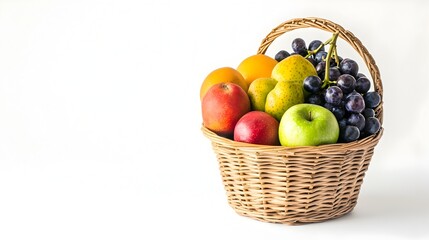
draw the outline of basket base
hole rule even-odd
[[[293,215],[277,214],[261,214],[257,212],[252,212],[245,208],[236,206],[231,203],[228,204],[233,208],[235,212],[241,216],[247,217],[253,219],[264,222],[281,224],[292,225],[300,225],[305,224],[322,222],[339,218],[349,213],[353,210],[356,205],[356,202],[353,202],[334,211],[331,211],[328,216],[326,213],[321,213],[297,214]]]

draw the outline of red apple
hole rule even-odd
[[[232,83],[218,83],[209,88],[202,100],[202,114],[204,126],[221,136],[232,138],[235,126],[238,120],[245,114],[250,111],[250,101],[247,94],[239,85]]]
[[[235,127],[234,134],[234,139],[235,141],[266,145],[279,145],[279,139],[278,135],[279,123],[274,117],[269,114],[265,112],[259,111],[251,111],[240,118]]]

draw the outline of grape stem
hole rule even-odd
[[[331,44],[329,43],[333,40],[332,39],[331,37],[330,39],[318,46],[319,47],[314,50],[310,51],[308,51],[308,53],[305,58],[307,58],[315,54],[323,47],[329,44]]]
[[[325,60],[326,65],[325,68],[325,76],[323,82],[322,88],[324,88],[331,83],[334,83],[334,81],[330,81],[329,77],[330,61],[332,54],[334,54],[337,65],[339,64],[339,60],[336,51],[336,43],[339,33],[340,32],[335,32],[332,37],[332,38],[327,41],[328,44],[330,44],[330,47]]]
[[[335,61],[338,68],[340,64],[340,63],[338,55],[336,46],[335,45],[334,53]]]

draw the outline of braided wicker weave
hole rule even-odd
[[[227,195],[229,205],[239,214],[267,222],[291,224],[317,222],[339,217],[349,212],[355,207],[364,176],[373,155],[375,147],[383,134],[383,128],[376,134],[354,142],[323,145],[315,147],[297,147],[267,146],[236,142],[219,136],[203,126],[202,130],[205,136],[211,140],[213,149],[216,154],[220,168],[221,176]],[[367,66],[372,77],[375,90],[383,97],[382,86],[379,71],[372,56],[357,38],[351,33],[339,25],[327,20],[318,18],[301,18],[287,21],[272,30],[262,42],[258,52],[263,54],[274,40],[279,36],[287,32],[301,28],[315,28],[331,32],[339,32],[339,36],[346,41],[360,54]],[[377,116],[382,123],[383,111],[382,102],[375,111]]]

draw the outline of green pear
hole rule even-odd
[[[265,111],[265,106],[266,98],[269,92],[276,86],[277,82],[275,79],[271,78],[260,78],[253,80],[249,87],[248,91],[248,95],[250,99],[252,110],[263,111]]]
[[[274,89],[269,92],[266,99],[265,107],[265,111],[274,117],[279,121],[280,121],[282,117],[286,110],[293,106],[297,104],[304,103],[304,96],[303,89],[301,81],[279,81],[274,88]]]

